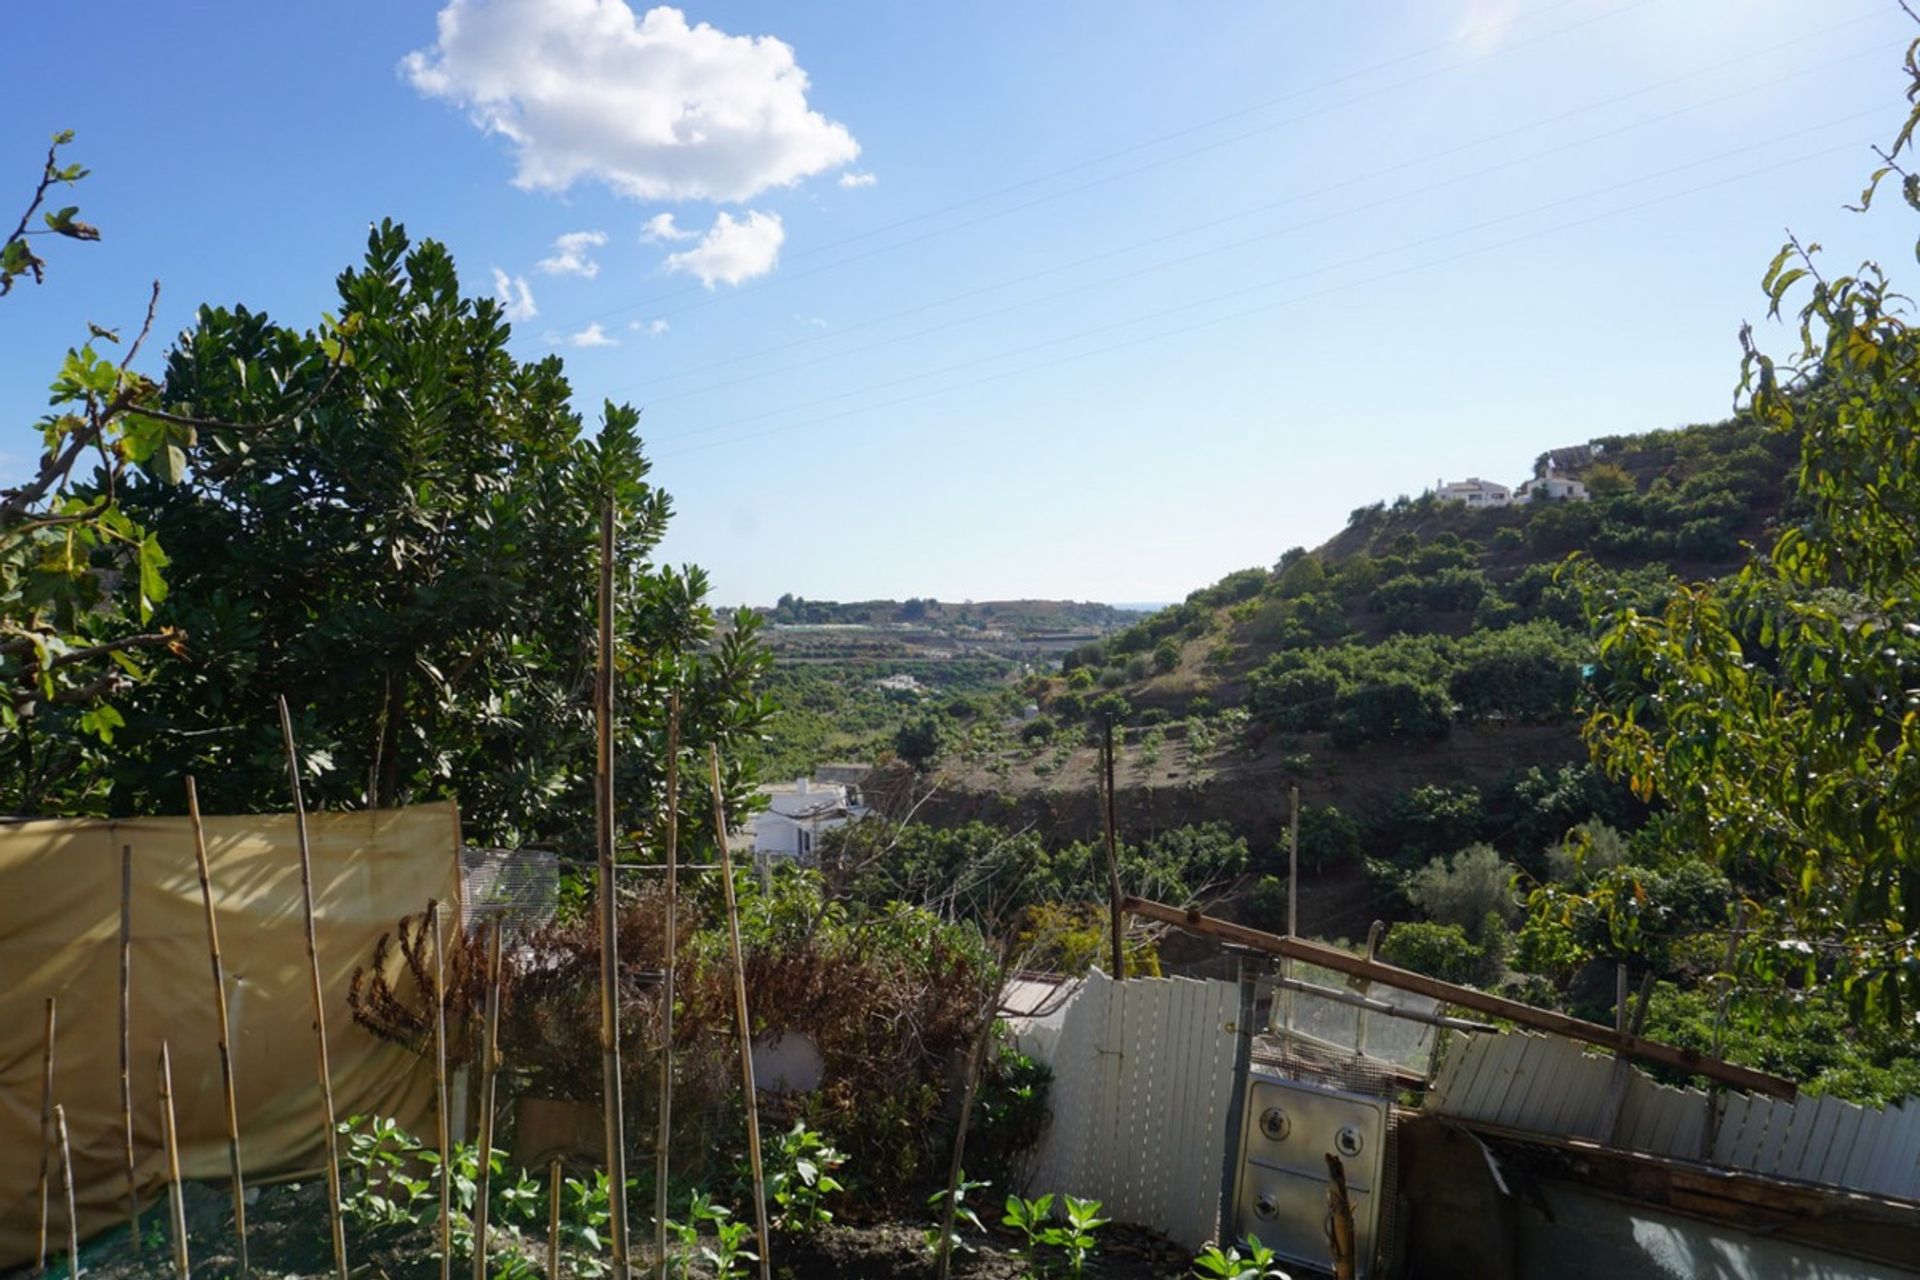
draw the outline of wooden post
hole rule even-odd
[[[475,1201],[473,1211],[474,1244],[472,1262],[473,1280],[488,1280],[488,1236],[491,1152],[494,1134],[498,1033],[501,999],[501,923],[496,919],[491,928],[482,1051],[479,1132],[476,1150],[477,1163]]]
[[[623,1096],[620,1055],[618,912],[614,859],[614,794],[612,734],[614,666],[613,655],[613,600],[614,510],[610,499],[601,509],[598,599],[598,655],[595,688],[596,760],[595,790],[601,961],[601,1037],[610,1228],[614,1280],[630,1280],[630,1240],[626,1194]]]
[[[742,950],[717,746],[710,746],[710,775],[716,840],[719,847],[732,961],[736,1019],[738,1024],[745,1113],[759,1249],[759,1269],[761,1280],[771,1280],[771,1243],[766,1203],[750,1025]]]
[[[39,1211],[36,1258],[33,1274],[37,1276],[45,1272],[49,1222],[50,1170],[52,1147],[54,1045],[56,1022],[56,998],[49,996],[46,1000],[45,1035],[43,1057],[43,1096],[42,1101],[39,1194]]]
[[[437,1132],[440,1179],[439,1232],[441,1280],[451,1280],[451,1211],[450,1120],[446,1065],[444,946],[439,903],[435,901],[429,905],[429,925],[432,935],[433,957],[433,1022]]]
[[[1296,784],[1289,787],[1289,818],[1288,937],[1298,937],[1297,913],[1298,895],[1299,798],[1299,789]]]
[[[548,1230],[547,1273],[549,1280],[560,1280],[560,1227],[563,1180],[562,1160],[555,1156],[550,1163],[550,1196]]]
[[[302,888],[306,949],[308,954],[317,1052],[317,1074],[322,1096],[324,1135],[332,1249],[338,1280],[349,1280],[343,1217],[335,1115],[326,1035],[323,982],[318,957],[312,885],[310,850],[300,775],[300,766],[287,704],[283,694],[277,701],[294,809]]]
[[[1372,962],[1339,949],[1301,939],[1293,939],[1205,915],[1196,910],[1130,897],[1123,904],[1130,913],[1262,952],[1298,960],[1505,1019],[1533,1029],[1608,1048],[1746,1090],[1790,1100],[1798,1094],[1794,1081],[1709,1057],[1699,1051],[1648,1040],[1634,1034],[1621,1035],[1614,1029],[1383,963]]]
[[[171,1079],[170,1056],[167,1042],[163,1040],[159,1058],[159,1096],[169,1191],[175,1269],[178,1280],[189,1280],[190,1271],[188,1254],[187,1231]]]
[[[63,1105],[56,1104],[53,1109],[60,1159],[63,1192],[65,1197],[68,1234],[69,1278],[76,1278],[82,1274],[79,1260],[77,1222],[74,1186],[71,1165],[69,1137]]]
[[[1355,1230],[1352,1204],[1348,1192],[1342,1162],[1333,1153],[1326,1153],[1325,1158],[1329,1175],[1327,1233],[1334,1280],[1355,1280]]]
[[[186,779],[187,802],[194,838],[197,867],[203,903],[217,1016],[217,1047],[223,1081],[239,1276],[244,1280],[250,1274],[244,1192],[244,1179],[239,1134],[236,1091],[232,1062],[229,1013],[210,879],[210,868],[195,780],[190,774]]]
[[[1117,865],[1117,842],[1115,808],[1115,772],[1113,727],[1110,717],[1103,720],[1104,837],[1109,886],[1112,977],[1117,981],[1124,981],[1126,974],[1123,941],[1123,915]]]
[[[664,949],[662,996],[662,1026],[656,1148],[655,1236],[656,1248],[655,1273],[657,1280],[666,1280],[668,1251],[667,1229],[670,1165],[675,979],[677,951],[677,859],[680,707],[678,691],[669,694],[666,767]]]
[[[141,1248],[134,1140],[130,1063],[130,1031],[131,1013],[130,990],[131,952],[131,848],[123,843],[121,854],[121,875],[119,949],[119,1054],[124,1145],[124,1161],[127,1207],[131,1245],[137,1257]]]

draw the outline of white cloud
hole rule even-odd
[[[504,318],[511,322],[522,322],[537,316],[538,310],[525,277],[511,277],[502,269],[495,267],[492,272],[496,297],[502,305]]]
[[[643,225],[640,238],[643,243],[678,242],[697,238],[698,232],[682,229],[677,225],[674,213],[662,212],[648,219]]]
[[[847,129],[808,106],[808,78],[787,44],[771,36],[732,36],[704,23],[690,26],[681,10],[660,5],[638,18],[625,0],[451,0],[438,13],[435,45],[406,55],[400,68],[417,91],[461,105],[482,130],[506,137],[517,155],[516,186],[562,192],[582,178],[597,178],[622,195],[636,199],[737,201],[855,161],[860,148]]]
[[[749,210],[740,221],[723,211],[694,247],[667,256],[664,264],[667,272],[696,275],[710,290],[717,283],[738,284],[774,270],[785,234],[779,215]]]
[[[589,250],[606,244],[608,238],[605,232],[595,230],[566,233],[554,240],[554,254],[537,262],[538,269],[548,274],[571,274],[591,279],[598,275],[599,263],[587,255]]]
[[[548,342],[557,345],[562,344],[578,348],[610,347],[620,345],[617,339],[606,333],[602,325],[597,321],[588,324],[585,328],[577,332],[563,336],[550,330],[545,336]]]
[[[644,321],[637,319],[630,321],[628,327],[632,331],[644,333],[649,336],[656,336],[666,333],[670,326],[665,319],[656,318],[650,321]]]
[[[870,187],[877,184],[877,175],[871,172],[847,171],[839,175],[838,183],[840,187],[848,189]]]

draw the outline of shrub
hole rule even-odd
[[[1383,942],[1380,954],[1388,963],[1445,981],[1463,983],[1470,982],[1481,969],[1483,954],[1459,925],[1416,921],[1394,923]]]
[[[1125,669],[1128,681],[1138,682],[1146,679],[1153,673],[1153,662],[1146,654],[1137,654],[1130,658]]]
[[[1178,667],[1180,659],[1180,650],[1172,639],[1163,639],[1154,649],[1152,659],[1155,670],[1163,674],[1171,672]]]
[[[1259,879],[1248,896],[1245,910],[1249,925],[1271,932],[1284,933],[1288,918],[1288,886],[1285,879],[1268,874]]]
[[[1381,740],[1433,741],[1446,737],[1451,728],[1452,705],[1444,689],[1410,676],[1394,674],[1374,684],[1348,690],[1337,696],[1327,727],[1334,746],[1350,748]]]
[[[1080,692],[1070,689],[1054,695],[1049,702],[1050,709],[1061,723],[1074,723],[1084,719],[1086,715],[1086,700]]]
[[[1303,868],[1319,873],[1358,862],[1362,855],[1362,830],[1359,822],[1331,804],[1303,809],[1300,815],[1300,863]]]
[[[1519,528],[1506,526],[1494,531],[1491,542],[1495,550],[1508,551],[1518,549],[1524,545],[1524,537]]]
[[[1413,875],[1408,891],[1411,901],[1431,920],[1477,934],[1491,913],[1501,919],[1510,918],[1518,908],[1512,895],[1513,872],[1491,845],[1474,843],[1449,859],[1435,858]]]
[[[1020,729],[1020,736],[1023,741],[1032,744],[1044,743],[1052,739],[1057,729],[1055,721],[1042,714],[1026,722]]]

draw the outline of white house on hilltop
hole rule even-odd
[[[1476,477],[1471,477],[1464,481],[1450,482],[1436,481],[1435,496],[1442,501],[1459,502],[1473,508],[1502,507],[1512,504],[1514,492],[1506,486]]]
[[[763,785],[757,791],[768,800],[768,808],[753,817],[753,846],[755,857],[788,857],[804,862],[812,860],[820,833],[854,822],[868,812],[855,785],[801,778],[791,783]]]
[[[1580,480],[1557,474],[1549,467],[1542,475],[1529,479],[1521,485],[1516,502],[1549,501],[1587,501],[1590,495],[1586,485]]]

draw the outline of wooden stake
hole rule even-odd
[[[562,1198],[562,1163],[560,1157],[554,1157],[550,1165],[550,1197],[548,1231],[547,1274],[550,1280],[560,1280],[560,1225]]]
[[[1608,1048],[1746,1090],[1790,1100],[1798,1093],[1793,1081],[1709,1057],[1701,1052],[1619,1033],[1614,1029],[1383,963],[1373,962],[1334,947],[1266,932],[1187,909],[1130,896],[1123,905],[1130,913],[1265,953],[1298,960],[1505,1019],[1533,1029]]]
[[[218,1035],[217,1044],[224,1091],[239,1275],[243,1280],[250,1274],[244,1192],[244,1179],[240,1146],[236,1091],[232,1061],[229,1014],[210,878],[210,869],[195,779],[188,775],[186,782],[188,809],[194,837],[197,867],[203,902],[212,976],[215,991]]]
[[[50,1170],[52,1147],[54,1045],[56,1021],[56,999],[50,996],[46,1000],[45,1035],[43,1058],[43,1091],[41,1124],[40,1169],[38,1186],[39,1208],[36,1260],[32,1274],[38,1276],[45,1272],[49,1222]]]
[[[761,1280],[771,1280],[771,1242],[766,1203],[750,1025],[737,907],[736,903],[717,746],[710,746],[710,775],[716,840],[719,847],[732,962],[735,1006],[740,1046],[745,1113],[759,1249],[759,1269]]]
[[[501,923],[496,919],[491,929],[481,1068],[482,1073],[475,1199],[473,1212],[474,1244],[472,1263],[473,1280],[487,1280],[490,1165],[494,1133],[496,1076],[498,1052],[498,1033],[501,999]]]
[[[611,1247],[614,1280],[630,1280],[630,1240],[626,1194],[623,1093],[620,1056],[618,909],[614,859],[614,793],[612,736],[614,668],[613,651],[613,569],[615,518],[611,500],[601,510],[598,604],[598,656],[595,692],[596,758],[596,841],[599,869],[601,968],[601,1038]]]
[[[1115,773],[1113,725],[1109,718],[1104,724],[1103,752],[1104,790],[1104,836],[1109,886],[1112,977],[1118,982],[1126,977],[1123,941],[1123,916],[1117,865],[1117,844],[1115,808]]]
[[[450,1122],[446,1067],[444,948],[439,904],[436,900],[429,905],[429,927],[432,933],[435,1073],[437,1132],[440,1176],[440,1280],[451,1280],[451,1207]]]
[[[169,1191],[175,1269],[178,1280],[189,1280],[190,1273],[184,1200],[171,1078],[170,1055],[167,1042],[163,1040],[159,1060],[159,1096]]]
[[[1289,820],[1288,937],[1297,937],[1299,821],[1299,789],[1296,784],[1289,787]]]
[[[294,808],[302,888],[306,947],[308,955],[317,1050],[317,1072],[322,1098],[333,1257],[338,1280],[349,1280],[337,1146],[336,1123],[326,1036],[323,981],[318,957],[313,899],[310,849],[300,777],[300,766],[287,704],[283,695],[277,699]]]
[[[61,1165],[62,1185],[66,1203],[68,1235],[69,1278],[77,1278],[82,1274],[79,1260],[76,1205],[70,1155],[69,1135],[63,1105],[56,1104],[53,1109]]]
[[[677,690],[669,694],[667,735],[665,839],[665,925],[662,1000],[662,1034],[657,1121],[655,1223],[656,1250],[655,1273],[657,1280],[666,1280],[668,1251],[667,1230],[670,1164],[675,978],[677,951],[677,862],[680,704]]]
[[[130,1031],[131,1013],[130,990],[131,952],[131,848],[123,843],[121,861],[119,956],[120,1041],[119,1046],[126,1192],[131,1244],[136,1256],[141,1249],[130,1070]]]
[[[1326,1153],[1325,1158],[1329,1174],[1326,1230],[1335,1280],[1355,1280],[1355,1233],[1353,1209],[1346,1183],[1342,1162],[1333,1153]]]

